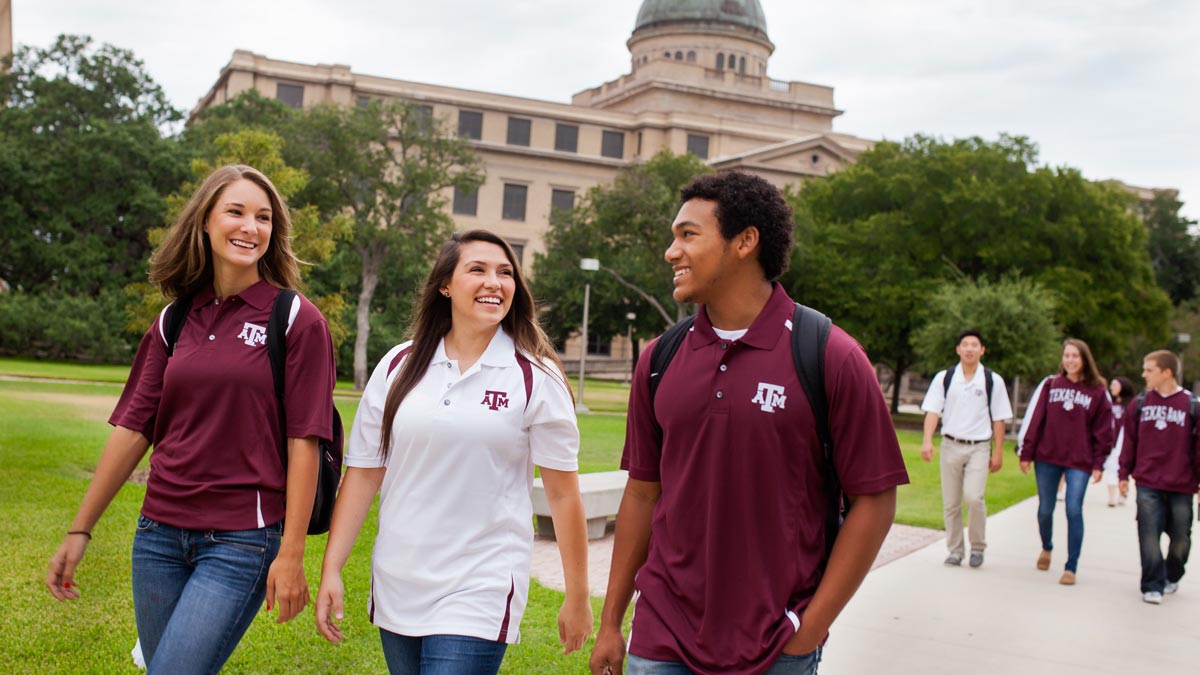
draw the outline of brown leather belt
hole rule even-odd
[[[990,442],[991,438],[980,440],[974,440],[960,439],[943,433],[943,437],[959,444],[972,445],[985,444]]]

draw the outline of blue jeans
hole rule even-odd
[[[281,534],[281,525],[242,531],[208,531],[181,529],[140,516],[132,553],[133,595],[137,627],[149,675],[158,673],[187,674],[217,673],[231,654],[252,621],[264,599],[268,569],[278,552]]]
[[[381,628],[380,633],[385,660],[391,675],[494,675],[498,672],[507,647],[506,643],[459,635],[437,635],[413,637],[393,633]]]
[[[804,655],[795,656],[782,653],[764,675],[817,675],[823,647],[818,647],[814,652]],[[657,661],[643,658],[632,654],[628,654],[625,670],[626,675],[692,675],[692,671],[683,663],[679,662]]]
[[[1065,570],[1076,573],[1084,534],[1083,510],[1083,501],[1091,473],[1086,471],[1035,461],[1035,474],[1039,499],[1037,517],[1043,550],[1052,551],[1053,516],[1056,504],[1058,486],[1061,478],[1066,475],[1066,487],[1065,504],[1068,527],[1068,555]]]
[[[1192,495],[1159,490],[1138,485],[1137,490],[1137,517],[1142,571],[1141,592],[1162,592],[1166,582],[1177,583],[1184,575],[1191,544]],[[1164,532],[1169,536],[1169,543],[1165,560],[1162,552],[1161,537]]]

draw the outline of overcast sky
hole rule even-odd
[[[762,0],[774,51],[769,76],[834,86],[836,106],[846,112],[834,122],[835,130],[872,139],[901,139],[917,132],[948,138],[977,135],[992,139],[1002,132],[1025,135],[1040,145],[1043,164],[1076,166],[1090,179],[1118,178],[1134,185],[1179,188],[1188,217],[1200,220],[1200,2],[1189,0],[860,0],[848,1]],[[47,46],[58,32],[83,33],[135,52],[177,107],[187,110],[210,88],[236,48],[247,49],[278,59],[350,65],[354,72],[565,102],[575,93],[627,73],[630,59],[625,45],[642,0],[249,0],[158,0],[12,0],[15,43]]]

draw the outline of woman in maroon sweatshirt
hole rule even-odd
[[[1066,475],[1066,512],[1068,524],[1068,557],[1060,583],[1073,586],[1084,532],[1082,505],[1089,475],[1094,483],[1100,480],[1103,464],[1113,446],[1114,437],[1111,404],[1104,379],[1100,375],[1087,343],[1069,337],[1063,344],[1062,363],[1059,373],[1042,382],[1032,410],[1025,414],[1032,417],[1020,447],[1020,469],[1026,474],[1034,464],[1039,497],[1038,522],[1043,548],[1037,560],[1037,569],[1048,570],[1051,561],[1053,518],[1058,482]]]

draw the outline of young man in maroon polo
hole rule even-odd
[[[1173,352],[1162,350],[1149,353],[1144,359],[1143,376],[1148,390],[1132,402],[1124,416],[1123,443],[1120,456],[1119,487],[1122,497],[1127,495],[1130,475],[1137,481],[1137,518],[1142,572],[1140,587],[1145,603],[1161,604],[1164,594],[1175,593],[1185,569],[1191,544],[1192,501],[1200,486],[1200,460],[1194,430],[1196,422],[1190,415],[1192,393],[1179,386],[1175,375],[1179,370],[1179,359]],[[1169,539],[1165,562],[1160,541],[1165,531]],[[1141,415],[1135,414],[1141,400]]]
[[[895,488],[908,480],[892,423],[869,360],[853,338],[833,326],[825,351],[824,373],[836,473],[852,504],[827,560],[825,532],[828,498],[823,454],[792,356],[790,333],[794,304],[776,281],[789,262],[793,224],[791,212],[777,189],[758,177],[728,171],[696,179],[681,191],[682,206],[671,228],[675,239],[664,255],[674,269],[675,299],[700,305],[696,320],[664,374],[653,402],[649,397],[650,358],[640,360],[634,376],[623,461],[630,476],[620,508],[607,596],[590,665],[593,673],[621,673],[627,650],[620,627],[635,588],[639,592],[628,650],[628,673],[729,673],[750,675],[815,672],[829,627],[865,577],[894,518]]]

